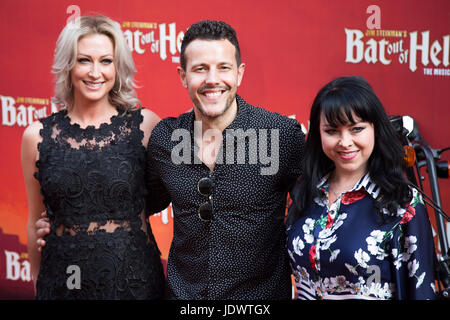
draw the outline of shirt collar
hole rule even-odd
[[[367,173],[361,178],[360,178],[358,182],[354,185],[352,189],[349,190],[345,193],[361,190],[359,189],[364,188],[367,193],[374,199],[377,199],[378,195],[379,195],[380,189],[376,184],[371,178],[369,173]],[[317,188],[323,192],[327,192],[328,194],[329,189],[328,184],[328,180],[331,173],[332,172],[330,172],[322,178],[318,184],[317,183]]]
[[[226,129],[230,129],[247,128],[248,124],[249,111],[250,107],[247,103],[243,98],[236,94],[237,108],[238,106],[237,114],[235,118],[232,122]]]

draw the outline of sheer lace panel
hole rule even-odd
[[[132,230],[130,221],[126,220],[125,221],[111,220],[107,220],[106,223],[102,223],[94,221],[91,221],[87,226],[75,225],[68,227],[64,225],[59,225],[55,230],[57,236],[61,236],[65,233],[74,236],[80,232],[85,232],[90,235],[95,235],[99,230],[103,230],[108,233],[113,233],[120,228],[122,230],[129,232]],[[143,210],[140,216],[140,228],[148,237],[148,233],[147,222],[145,217],[145,213]]]
[[[106,124],[102,124],[98,129],[89,125],[86,129],[81,129],[78,124],[71,124],[70,129],[78,130],[78,132],[82,134],[74,135],[71,134],[73,130],[66,132],[63,131],[57,123],[51,128],[51,139],[58,145],[64,146],[79,150],[81,148],[90,150],[101,151],[103,147],[115,144],[119,140],[123,140],[130,136],[131,128],[124,125],[120,126],[114,131],[108,130]],[[66,120],[70,123],[70,118]]]

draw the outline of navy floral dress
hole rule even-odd
[[[430,223],[420,194],[414,188],[412,202],[405,209],[399,209],[395,218],[384,222],[374,208],[374,202],[379,193],[379,188],[367,173],[351,190],[343,194],[330,206],[328,202],[328,175],[318,184],[321,194],[299,219],[288,228],[287,246],[297,290],[297,299],[435,299],[435,256],[434,245]],[[297,210],[294,203],[289,210]]]

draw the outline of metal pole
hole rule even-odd
[[[414,148],[420,148],[424,152],[426,160],[427,166],[430,182],[430,186],[432,194],[432,197],[436,205],[440,208],[441,206],[441,200],[439,192],[439,187],[437,179],[438,179],[435,165],[435,161],[434,156],[431,149],[427,144],[423,142],[414,143]],[[437,211],[439,210],[434,209],[435,213],[436,222],[438,230],[440,246],[442,255],[445,256],[448,254],[448,240],[446,234],[445,227],[445,223],[442,215]]]

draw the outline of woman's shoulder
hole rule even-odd
[[[31,139],[36,138],[40,136],[40,131],[43,127],[43,124],[41,120],[37,120],[33,122],[25,129],[25,130],[23,134],[23,139]]]
[[[420,204],[424,205],[424,202],[421,194],[417,188],[415,187],[409,186],[410,189],[412,194],[412,198],[410,202],[410,205],[414,207],[415,207]]]
[[[149,138],[151,134],[151,133],[155,127],[159,122],[161,120],[159,116],[148,108],[140,108],[139,111],[142,116],[142,121],[140,125],[140,129],[144,132],[143,145],[147,146]]]
[[[153,122],[157,123],[161,120],[159,116],[154,112],[148,108],[143,107],[139,109],[143,117],[143,121],[152,123]]]
[[[46,126],[47,128],[58,119],[64,117],[67,112],[65,109],[63,109],[56,112],[54,112],[47,116],[36,120],[31,123],[25,130],[23,134],[23,139],[37,139],[41,137],[42,135],[42,131],[40,130],[44,130]]]
[[[144,108],[144,107],[139,109],[143,119],[141,125],[146,129],[151,131],[157,124],[161,119],[156,113],[147,108]]]
[[[417,218],[420,220],[427,216],[427,212],[425,208],[423,199],[419,191],[414,187],[410,187],[412,197],[411,202],[404,207],[399,208],[397,212],[397,216],[401,219],[400,223],[402,224],[407,223],[414,219],[417,220]]]
[[[42,134],[41,130],[43,129],[43,124],[40,120],[36,120],[27,127],[24,132],[22,138],[22,153],[24,152],[23,150],[29,150],[29,152],[33,152],[32,154],[33,160],[35,157],[35,152],[36,154],[38,148],[38,144],[42,141]]]

